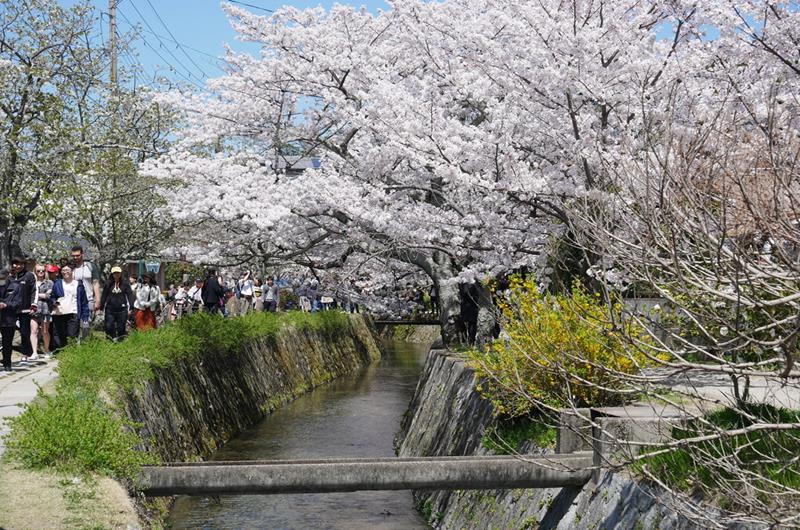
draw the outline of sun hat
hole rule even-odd
[[[122,270],[119,266],[115,266],[111,268],[111,273],[121,273],[122,271]]]

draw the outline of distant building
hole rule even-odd
[[[276,169],[285,171],[286,175],[290,177],[294,177],[298,176],[304,171],[308,169],[319,169],[321,166],[321,158],[310,156],[283,156],[278,162]]]

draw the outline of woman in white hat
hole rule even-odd
[[[126,324],[134,306],[134,295],[129,283],[122,278],[122,270],[118,265],[111,268],[111,276],[105,285],[101,295],[100,307],[105,313],[105,331],[108,338],[117,342],[126,336]]]

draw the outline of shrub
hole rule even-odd
[[[652,360],[643,350],[649,342],[646,330],[624,314],[621,303],[606,304],[598,295],[590,294],[578,283],[574,284],[570,293],[563,295],[547,295],[539,293],[533,279],[511,278],[510,295],[500,305],[506,337],[495,341],[484,351],[471,351],[467,353],[470,363],[481,380],[479,391],[493,402],[498,415],[515,416],[525,415],[537,408],[537,403],[546,407],[585,406],[605,406],[621,404],[625,388],[624,375],[635,373]]]
[[[97,472],[124,478],[133,478],[139,466],[155,462],[155,458],[150,454],[135,450],[136,446],[142,442],[131,426],[110,413],[96,395],[75,389],[64,389],[56,396],[48,396],[40,393],[40,399],[29,406],[22,415],[10,420],[11,432],[7,439],[8,456],[34,469],[50,467],[67,472]]]
[[[170,284],[178,285],[182,284],[184,275],[188,275],[189,281],[193,281],[194,278],[202,278],[205,271],[203,267],[198,265],[194,265],[184,262],[167,263],[164,270],[165,283],[167,288]]]

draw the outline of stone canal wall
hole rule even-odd
[[[154,378],[141,387],[125,395],[121,400],[124,411],[131,420],[142,425],[141,434],[147,450],[157,453],[164,462],[200,460],[238,433],[250,427],[278,407],[317,386],[360,368],[380,358],[380,352],[369,323],[359,315],[349,315],[347,324],[333,332],[311,329],[282,328],[274,336],[254,341],[240,353],[233,355],[202,355],[197,358],[181,360],[171,367],[157,370]]]
[[[412,343],[429,345],[437,342],[441,342],[441,328],[437,325],[376,325],[377,332],[381,340],[386,340],[390,341],[394,340]]]
[[[640,483],[624,473],[603,472],[598,483],[589,483],[581,488],[450,491],[416,491],[414,495],[418,508],[432,526],[438,529],[614,529],[688,529],[701,528],[677,516],[667,501],[662,491]],[[490,453],[481,444],[483,433],[492,420],[492,406],[475,391],[474,373],[459,358],[440,350],[432,350],[429,354],[423,373],[397,439],[398,456],[445,456],[480,455]],[[547,451],[530,446],[525,452],[541,454]],[[675,503],[683,500],[668,499]]]

